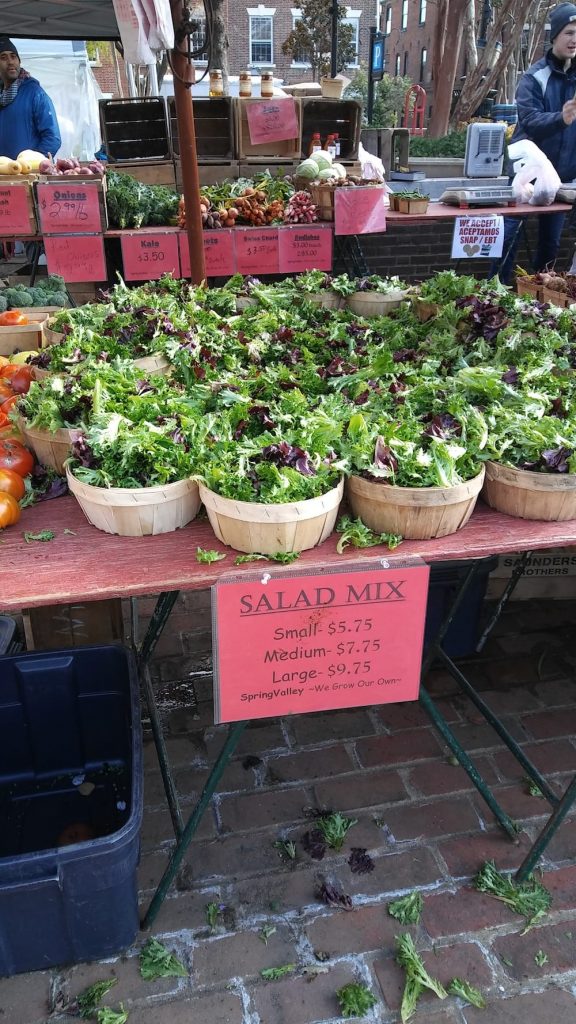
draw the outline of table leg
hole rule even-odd
[[[426,690],[421,687],[419,700],[432,721],[433,725],[437,728],[459,763],[464,769],[499,822],[511,839],[518,842],[518,828],[496,801],[489,787],[459,743],[447,722],[435,706]]]
[[[213,795],[220,779],[231,756],[235,749],[248,722],[244,721],[230,724],[227,738],[214,765],[201,794],[190,816],[182,833],[179,837],[167,867],[152,900],[141,925],[143,929],[150,927],[154,921],[171,884],[182,862],[192,838]]]
[[[525,880],[531,873],[537,862],[551,840],[576,799],[576,776],[575,776],[544,827],[515,875],[516,879],[520,882]]]

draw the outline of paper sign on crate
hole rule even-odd
[[[235,248],[232,229],[219,229],[203,232],[203,242],[205,266],[206,277],[232,276],[236,271]],[[186,278],[191,277],[191,263],[187,232],[180,232],[178,236],[180,255],[181,275]]]
[[[234,228],[237,272],[247,275],[272,274],[279,274],[279,233],[277,228]]]
[[[35,233],[35,218],[31,211],[30,185],[24,183],[4,186],[0,185],[0,237],[6,237],[12,235],[24,236]]]
[[[408,562],[393,559],[361,563],[323,573],[270,572],[265,566],[259,573],[220,581],[213,589],[213,622],[215,641],[215,716],[218,723],[418,699],[428,587],[429,567],[416,558]]]
[[[107,276],[103,237],[100,233],[91,235],[57,235],[44,237],[44,244],[49,274],[60,274],[66,282],[74,282],[105,281]]]
[[[295,273],[315,269],[328,271],[332,270],[332,225],[309,224],[279,227],[279,273]]]
[[[132,234],[123,234],[121,238],[121,244],[124,275],[124,280],[156,280],[168,273],[175,277],[180,277],[180,266],[178,240],[176,233],[143,231]]]
[[[298,137],[299,131],[295,102],[293,97],[289,97],[248,103],[246,107],[246,114],[251,145],[263,145],[267,143],[294,139]]]
[[[337,187],[334,192],[334,230],[336,235],[349,235],[382,232],[386,230],[386,218],[384,202],[385,191],[383,187],[373,186],[359,187]]]
[[[503,250],[504,228],[504,218],[500,215],[479,216],[458,216],[455,221],[451,255],[451,259],[490,258],[501,257]]]
[[[38,210],[41,229],[45,233],[68,233],[99,232],[103,229],[100,202],[102,186],[100,182],[74,183],[73,177],[63,178],[62,183],[42,182],[37,183]]]

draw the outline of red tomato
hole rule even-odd
[[[9,421],[7,415],[5,415],[0,409],[0,428],[5,427],[8,423]]]
[[[21,511],[17,500],[11,494],[0,492],[0,530],[15,523],[19,520]]]
[[[0,326],[4,326],[25,325],[30,323],[29,319],[21,310],[13,309],[0,314]]]
[[[12,469],[22,477],[26,476],[32,471],[34,464],[34,459],[30,451],[17,441],[7,439],[0,442],[0,469]]]
[[[15,406],[21,395],[14,395],[8,399],[0,405],[0,412],[7,417],[9,413]]]
[[[6,493],[10,494],[18,501],[23,498],[26,490],[23,478],[13,470],[0,468],[0,493]]]
[[[10,378],[19,371],[21,367],[18,365],[9,363],[5,365],[0,365],[0,378],[4,379],[8,379]]]
[[[9,398],[13,397],[14,393],[12,389],[11,385],[8,381],[0,380],[0,406],[4,404]]]
[[[20,366],[17,373],[16,373],[10,377],[9,382],[13,392],[18,395],[27,393],[33,378],[33,373],[32,368],[25,366]]]

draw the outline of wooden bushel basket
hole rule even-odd
[[[446,536],[456,532],[466,524],[471,515],[484,480],[484,467],[479,474],[467,482],[447,488],[435,487],[409,488],[374,482],[353,474],[347,482],[348,499],[354,516],[360,518],[375,533],[389,532],[399,534],[406,539],[425,540]]]
[[[61,428],[53,432],[29,427],[23,421],[21,428],[26,444],[34,453],[38,462],[43,466],[53,469],[60,475],[65,475],[65,460],[71,455],[72,445],[80,433],[81,429],[67,428]]]
[[[528,471],[488,461],[486,465],[486,476],[482,497],[490,506],[499,511],[512,516],[531,520],[554,521],[564,521],[576,519],[576,474],[552,474]]]
[[[327,290],[315,293],[305,293],[304,298],[313,305],[322,307],[326,309],[336,310],[342,308],[345,302],[344,298],[334,291]]]
[[[319,221],[334,221],[334,199],[335,187],[327,184],[311,184],[307,183],[306,187],[310,194],[313,202],[317,208]]]
[[[172,369],[172,365],[164,355],[154,354],[149,356],[139,358],[133,361],[133,366],[141,370],[146,373],[153,373],[161,375],[168,375]]]
[[[343,479],[338,486],[321,496],[299,502],[282,504],[269,504],[245,502],[223,497],[200,484],[200,495],[215,535],[222,542],[241,552],[269,554],[307,550],[320,544],[333,532],[343,491]]]
[[[78,481],[67,468],[66,476],[69,489],[78,501],[89,522],[104,532],[126,536],[156,535],[173,531],[184,526],[196,517],[200,505],[198,486],[194,480],[187,479],[164,485],[145,488],[115,488],[97,487]]]
[[[373,291],[359,292],[349,295],[347,302],[349,308],[358,315],[370,318],[371,317],[386,315],[402,305],[405,298],[405,293],[399,291],[396,293],[386,294]]]

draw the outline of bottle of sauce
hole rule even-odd
[[[261,77],[260,91],[262,98],[271,98],[273,95],[273,76],[272,72],[262,72]]]
[[[339,134],[335,132],[334,136],[334,140],[336,149],[336,158],[337,160],[340,156],[341,148],[341,144]]]
[[[252,77],[250,71],[240,72],[239,79],[239,96],[246,98],[252,96]]]
[[[323,149],[334,159],[336,158],[336,145],[335,141],[334,134],[329,134],[326,139]]]
[[[313,156],[315,152],[322,151],[322,146],[320,133],[316,132],[312,135],[309,151],[309,156]]]
[[[212,69],[209,73],[209,97],[222,97],[224,92],[222,71],[219,69]]]

